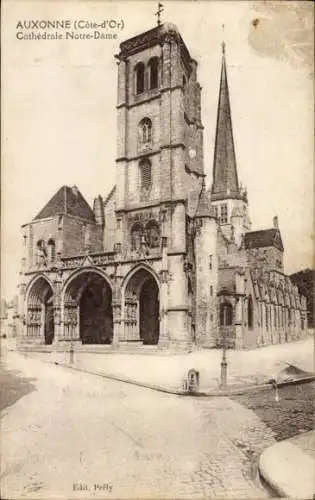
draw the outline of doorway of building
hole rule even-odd
[[[51,295],[51,298],[46,302],[45,307],[45,315],[44,330],[45,344],[49,345],[53,343],[54,337],[54,315],[53,300]]]
[[[145,281],[141,288],[139,301],[140,305],[140,315],[139,319],[140,325],[140,337],[143,341],[144,344],[154,345],[158,343],[159,337],[159,329],[160,325],[159,318],[159,291],[155,279],[152,277]]]
[[[32,284],[27,297],[27,304],[26,333],[29,340],[44,342],[46,344],[52,344],[54,339],[54,322],[53,299],[53,291],[51,285],[45,277],[40,276]]]
[[[67,287],[65,298],[65,317],[72,319],[72,323],[69,328],[71,337],[80,339],[83,344],[111,344],[113,335],[112,294],[111,288],[105,278],[97,272],[89,271],[85,271],[74,278]],[[77,312],[73,315],[73,308]]]
[[[145,345],[158,345],[160,329],[160,321],[159,312],[160,308],[159,297],[159,288],[155,278],[146,268],[141,268],[131,276],[125,290],[125,324],[124,341],[142,342]]]

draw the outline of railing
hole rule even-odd
[[[63,269],[64,268],[73,268],[80,267],[84,262],[87,258],[92,263],[90,264],[97,266],[107,264],[113,262],[115,259],[116,253],[112,251],[112,252],[101,253],[84,255],[71,257],[65,257],[61,259]]]
[[[141,251],[137,250],[132,250],[126,245],[122,245],[119,251],[114,251],[82,255],[70,257],[63,257],[59,260],[33,263],[28,267],[25,264],[23,272],[28,273],[34,273],[40,271],[45,271],[57,269],[74,269],[82,266],[87,258],[93,266],[100,266],[110,264],[114,262],[123,262],[130,261],[149,260],[159,258],[161,257],[161,248],[159,247],[150,249],[146,248]]]

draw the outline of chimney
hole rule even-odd
[[[278,217],[279,216],[274,216],[273,219],[273,227],[277,229],[279,228]]]
[[[74,195],[77,196],[78,196],[78,191],[79,193],[78,187],[75,185],[71,187],[71,189]]]

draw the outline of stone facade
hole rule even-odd
[[[233,348],[248,348],[300,338],[307,329],[306,304],[283,271],[283,247],[278,227],[263,231],[251,232],[246,191],[238,182],[224,46],[223,51],[212,187],[206,191],[203,152],[203,127],[201,119],[201,89],[197,77],[197,66],[176,27],[170,24],[164,24],[122,43],[118,56],[116,184],[107,197],[96,196],[92,210],[76,187],[62,187],[35,218],[23,227],[25,253],[21,275],[19,317],[21,342],[63,345],[70,341],[84,344],[139,345],[146,344],[164,347],[219,347],[223,344]]]

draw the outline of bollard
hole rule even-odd
[[[73,345],[71,342],[70,349],[70,364],[73,364],[74,360],[74,350]]]
[[[198,392],[199,388],[199,371],[195,369],[191,369],[188,371],[187,378],[187,389],[189,393],[191,393]]]
[[[275,391],[275,401],[278,402],[279,402],[279,396],[278,385],[276,379],[272,379],[271,382],[272,386]]]
[[[226,387],[227,383],[227,363],[225,359],[221,362],[221,369],[220,386],[222,387]]]

